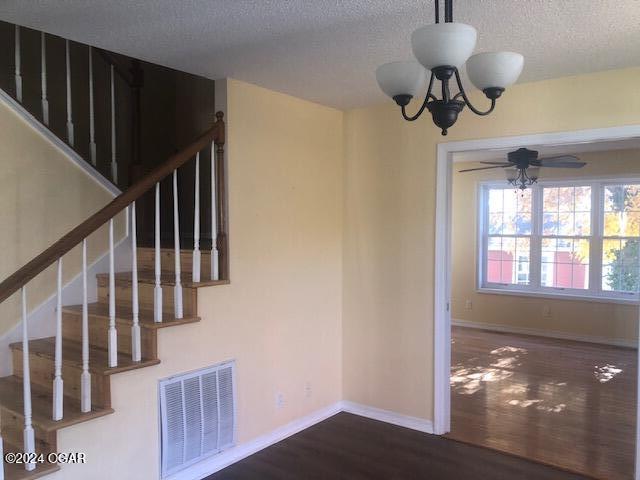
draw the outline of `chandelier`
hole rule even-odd
[[[457,120],[459,114],[466,105],[474,113],[481,116],[487,115],[493,111],[497,100],[508,86],[516,82],[522,70],[524,61],[523,56],[513,52],[493,52],[481,53],[471,56],[476,45],[477,33],[474,27],[466,24],[453,22],[453,0],[444,0],[444,23],[440,23],[439,0],[435,0],[435,24],[427,25],[415,30],[411,37],[412,51],[418,62],[412,61],[393,62],[382,65],[376,70],[376,78],[381,89],[401,107],[402,116],[408,121],[414,121],[427,109],[431,114],[434,122],[441,130],[443,135],[447,135],[447,131]],[[459,69],[465,62],[468,76],[474,86],[481,90],[491,102],[487,110],[483,111],[477,109],[470,102],[462,84]],[[430,77],[424,100],[418,111],[412,116],[407,115],[406,108],[413,97],[424,91],[429,73]],[[433,94],[436,80],[441,83],[440,98]],[[454,79],[459,92],[452,96],[449,84]]]

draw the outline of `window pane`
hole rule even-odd
[[[499,234],[506,235],[527,235],[531,234],[531,191],[523,192],[516,191],[512,188],[490,188],[488,198],[488,233],[491,235]]]
[[[558,212],[558,188],[543,188],[543,210],[546,212]]]
[[[574,211],[575,203],[575,196],[574,198],[575,191],[575,187],[562,187],[558,189],[558,208],[560,212],[570,212]]]
[[[487,257],[487,281],[491,283],[512,284],[517,284],[528,285],[530,276],[530,238],[502,237],[489,237]]]
[[[587,186],[575,187],[575,211],[588,212],[591,210],[591,188]]]
[[[504,206],[503,198],[504,198],[503,194],[504,190],[502,189],[489,189],[489,200],[488,209],[489,213],[501,213],[504,211],[503,204]]]
[[[577,212],[576,211],[574,221],[575,219],[574,235],[579,236],[590,236],[591,212]]]
[[[573,213],[561,212],[558,216],[558,234],[560,235],[569,236],[574,235],[574,222]]]
[[[543,213],[543,235],[558,235],[558,213]]]
[[[531,213],[519,212],[515,218],[515,233],[519,235],[531,235]]]
[[[518,212],[531,212],[532,193],[531,189],[527,189],[523,191],[516,192],[518,207]]]
[[[589,236],[591,231],[591,186],[586,186],[569,187],[543,187],[543,235],[578,236]]]
[[[589,251],[590,245],[588,239],[557,238],[542,238],[541,265],[541,285],[547,287],[581,289],[589,289]]]
[[[502,234],[507,235],[514,235],[516,232],[516,219],[515,212],[505,212],[503,217]]]
[[[604,236],[615,236],[636,237],[640,236],[640,185],[612,185],[605,187],[605,195],[604,229],[603,227]]]
[[[503,226],[503,213],[489,213],[489,219],[488,232],[490,235],[495,234],[502,234]]]
[[[638,255],[640,240],[616,239],[605,239],[603,242],[603,268],[602,289],[608,291],[631,292],[638,292],[640,283],[639,279],[640,259]]]

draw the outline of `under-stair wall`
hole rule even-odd
[[[0,158],[2,162],[0,177],[0,217],[3,221],[0,238],[3,247],[0,256],[0,278],[4,278],[20,267],[72,228],[120,193],[118,189],[95,171],[86,167],[86,162],[38,122],[32,115],[9,97],[0,92]],[[38,318],[42,319],[42,335],[51,330],[50,313],[53,306],[51,299],[55,292],[55,271],[49,270],[35,280],[28,306],[29,311],[34,313],[34,322],[39,323]],[[8,372],[6,343],[14,339],[20,316],[19,301],[15,298],[0,304],[0,373]],[[108,251],[106,236],[94,241],[89,252],[89,263],[93,264]],[[75,255],[70,260],[64,273],[64,284],[68,284],[80,271],[79,255]],[[115,238],[118,243],[125,238],[127,231],[126,217],[119,215],[115,225]],[[65,295],[77,295],[81,290],[65,288]]]

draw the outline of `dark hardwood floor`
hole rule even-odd
[[[302,432],[257,453],[207,478],[209,480],[347,480],[515,480],[578,480],[586,478],[556,469],[486,449],[472,446],[441,437],[427,434],[345,413],[340,413]]]
[[[599,479],[626,480],[633,479],[635,444],[637,357],[635,350],[610,346],[454,327],[452,333],[452,430],[448,437],[476,445],[484,446],[589,475]]]

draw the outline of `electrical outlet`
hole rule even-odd
[[[472,310],[473,306],[473,304],[471,300],[466,300],[465,307],[466,310]]]
[[[305,397],[309,399],[312,395],[312,387],[310,382],[306,382],[304,388]]]
[[[281,409],[285,407],[286,403],[284,394],[282,392],[278,392],[276,395],[276,407],[277,409]]]
[[[549,318],[552,316],[550,307],[548,305],[544,305],[542,313],[543,313],[543,317],[548,318]]]

